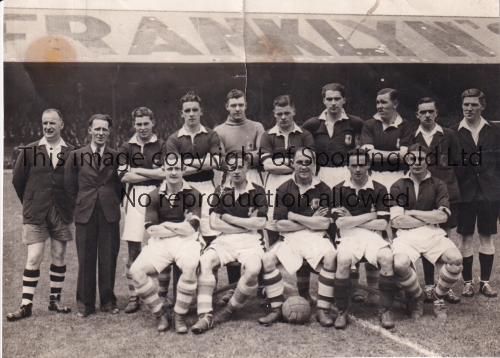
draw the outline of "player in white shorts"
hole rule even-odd
[[[397,236],[394,240],[392,247],[394,255],[394,271],[400,285],[411,298],[411,315],[413,320],[418,320],[423,314],[424,295],[415,270],[416,262],[422,255],[433,264],[437,262],[443,263],[439,276],[438,282],[432,293],[435,297],[434,306],[434,314],[439,319],[446,320],[446,311],[444,299],[447,293],[459,278],[462,270],[462,255],[453,242],[447,237],[446,232],[438,226],[446,222],[451,214],[450,209],[447,186],[443,181],[432,176],[427,169],[428,151],[425,147],[415,144],[409,147],[409,151],[413,155],[408,157],[409,173],[392,185],[390,192],[394,202],[391,208],[391,223],[393,227],[398,229]]]
[[[159,186],[164,178],[164,174],[161,167],[164,158],[167,152],[166,143],[153,133],[155,122],[153,113],[148,107],[140,107],[132,110],[132,118],[133,126],[136,132],[134,136],[122,145],[119,151],[120,153],[117,159],[119,163],[119,174],[121,181],[128,184],[127,194],[124,198],[124,204],[126,212],[123,234],[121,239],[127,242],[128,252],[128,260],[126,266],[126,275],[129,292],[129,303],[123,312],[127,313],[135,313],[140,307],[139,300],[135,291],[135,286],[130,273],[130,267],[140,253],[146,232],[144,228],[146,210],[144,197]],[[166,296],[170,279],[170,266],[159,276],[160,294]]]
[[[378,285],[380,300],[380,309],[379,316],[382,327],[389,329],[394,327],[391,310],[397,285],[393,270],[393,256],[389,242],[383,239],[380,231],[386,229],[389,218],[390,197],[384,185],[372,180],[368,173],[370,166],[369,154],[364,149],[352,149],[348,154],[348,169],[350,173],[350,177],[333,188],[333,195],[335,206],[332,210],[335,218],[335,212],[338,216],[335,222],[338,229],[338,239],[340,243],[337,248],[337,267],[334,284],[334,294],[339,314],[335,322],[335,328],[342,329],[347,326],[349,304],[352,288],[352,282],[350,276],[350,267],[363,259],[375,267],[380,266],[381,274]]]
[[[264,278],[264,284],[267,296],[271,302],[272,312],[257,321],[261,324],[267,326],[282,319],[282,306],[284,302],[284,283],[280,272],[277,268],[277,264],[282,264],[286,271],[291,275],[295,274],[301,267],[305,259],[313,270],[319,272],[318,291],[321,295],[318,301],[318,319],[323,326],[327,326],[334,322],[328,315],[333,301],[333,275],[336,251],[330,239],[328,232],[332,223],[330,210],[332,201],[331,189],[314,175],[316,165],[314,152],[306,148],[297,148],[293,161],[294,175],[277,189],[273,219],[284,241],[279,241],[263,256]],[[323,292],[331,292],[330,297]]]
[[[145,228],[151,237],[146,245],[131,267],[130,272],[135,284],[136,293],[150,309],[159,320],[158,331],[164,331],[168,329],[168,316],[158,295],[158,290],[151,277],[172,264],[176,264],[182,272],[177,285],[177,295],[175,304],[173,321],[176,333],[183,334],[187,333],[185,318],[192,300],[195,296],[197,287],[197,277],[196,272],[199,262],[201,247],[198,231],[201,211],[200,193],[183,180],[184,168],[179,160],[175,163],[168,158],[173,156],[168,154],[164,165],[165,179],[161,186],[149,194],[151,201],[147,207]]]
[[[262,238],[262,232],[267,220],[267,203],[264,188],[246,179],[249,168],[249,161],[240,156],[237,161],[227,163],[227,180],[225,184],[217,188],[212,203],[211,226],[221,233],[204,252],[200,260],[201,271],[198,277],[198,309],[199,321],[190,329],[193,333],[198,334],[202,333],[216,325],[230,320],[234,312],[239,310],[257,290],[258,282],[258,277],[262,267],[261,259],[264,254],[264,244]],[[242,264],[245,273],[239,280],[234,294],[221,312],[213,313],[212,297],[216,282],[213,269],[219,266],[224,266],[232,262],[238,262]]]

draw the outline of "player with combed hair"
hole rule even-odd
[[[347,100],[347,91],[345,87],[338,83],[333,83],[323,86],[322,91],[323,102],[326,108],[319,116],[308,119],[301,127],[312,133],[315,143],[318,157],[317,160],[320,169],[317,177],[331,187],[333,187],[350,176],[347,167],[347,152],[359,145],[360,138],[363,126],[363,119],[346,113],[343,107]]]
[[[384,88],[377,93],[376,104],[377,112],[372,118],[365,121],[361,136],[361,147],[369,151],[371,162],[371,178],[384,185],[389,190],[392,184],[403,176],[405,166],[403,158],[412,142],[414,132],[409,121],[401,117],[397,111],[399,104],[399,92],[391,88]],[[379,270],[367,263],[365,265],[367,285],[375,290],[378,286]],[[376,306],[378,301],[375,294],[369,293],[366,298],[365,304],[369,306]],[[393,236],[389,229],[387,233],[389,237]],[[357,294],[352,298],[362,297]]]
[[[250,166],[247,172],[247,179],[251,182],[263,186],[262,176],[264,173],[259,165],[258,150],[260,146],[261,137],[265,130],[262,124],[248,119],[245,112],[247,107],[246,97],[243,91],[236,89],[232,89],[227,95],[225,107],[229,114],[225,122],[215,127],[214,131],[218,133],[225,153],[242,152],[244,151],[250,162]],[[227,269],[229,284],[238,282],[241,274],[240,266],[228,266]],[[222,302],[227,303],[235,292],[231,288],[221,299]],[[262,298],[262,288],[257,294]]]
[[[147,244],[129,269],[135,284],[135,290],[138,295],[158,319],[157,331],[166,331],[169,326],[167,313],[163,308],[163,304],[158,295],[158,290],[151,277],[159,273],[172,264],[176,264],[180,269],[182,273],[177,284],[177,294],[173,318],[175,332],[181,334],[188,333],[185,318],[192,300],[196,294],[197,284],[196,271],[199,263],[200,253],[202,246],[199,239],[199,231],[201,210],[200,193],[183,180],[183,176],[186,170],[180,160],[176,160],[176,155],[168,155],[163,166],[165,179],[160,186],[149,194],[150,202],[146,209],[145,226],[150,237]]]
[[[22,299],[20,307],[17,311],[7,314],[7,321],[14,321],[32,316],[33,298],[40,275],[40,266],[44,256],[45,246],[46,241],[50,238],[51,248],[50,283],[50,297],[49,310],[59,313],[70,313],[71,309],[61,304],[60,299],[66,271],[65,257],[67,242],[74,239],[73,213],[68,198],[64,190],[64,164],[74,147],[61,138],[61,130],[65,127],[61,112],[56,109],[46,109],[42,115],[43,139],[25,146],[19,154],[13,173],[12,181],[18,197],[23,205],[23,219],[22,242],[27,245],[27,260],[23,275]]]
[[[262,267],[261,259],[264,254],[264,244],[262,235],[267,219],[267,203],[264,188],[247,179],[247,173],[249,169],[249,162],[248,157],[237,157],[227,163],[228,181],[216,189],[211,206],[211,226],[222,233],[205,250],[200,260],[201,271],[198,277],[198,309],[199,321],[190,329],[193,333],[198,334],[203,333],[214,326],[230,320],[233,314],[240,309],[257,290],[258,282],[258,277]],[[214,267],[224,266],[232,262],[240,262],[244,269],[244,275],[239,279],[235,293],[222,311],[213,313],[212,297],[216,282],[213,272]]]
[[[282,95],[275,98],[273,105],[273,114],[276,120],[276,125],[272,128],[268,130],[262,135],[260,148],[262,165],[267,173],[265,181],[265,186],[266,194],[269,194],[268,202],[269,208],[269,219],[266,226],[269,242],[270,247],[278,240],[279,236],[278,230],[273,219],[274,205],[274,200],[277,188],[293,176],[293,155],[299,146],[309,148],[314,152],[316,151],[314,139],[311,133],[295,124],[294,118],[295,114],[295,105],[291,95]],[[317,300],[309,294],[310,282],[310,272],[308,267],[305,266],[297,271],[297,284],[300,295],[308,300],[312,306]]]
[[[393,256],[389,242],[384,240],[379,231],[386,229],[389,218],[389,205],[390,199],[386,187],[378,182],[372,180],[368,173],[370,166],[369,154],[364,149],[354,149],[348,152],[348,169],[351,177],[333,187],[333,195],[336,207],[332,209],[333,214],[339,215],[335,222],[338,229],[337,264],[334,285],[334,294],[339,314],[334,325],[338,330],[347,327],[347,317],[352,288],[350,269],[352,265],[364,259],[374,266],[380,266],[381,274],[378,284],[380,303],[379,319],[383,328],[389,329],[395,327],[391,312],[397,285],[393,270]]]
[[[493,266],[495,248],[492,236],[497,233],[498,217],[500,206],[500,125],[483,119],[482,112],[486,106],[485,94],[477,89],[468,89],[462,93],[462,108],[464,117],[462,121],[450,128],[456,132],[463,152],[467,155],[466,162],[460,167],[461,171],[458,178],[462,201],[459,206],[457,232],[459,236],[459,249],[463,256],[463,276],[464,284],[462,296],[471,298],[474,294],[474,280],[472,276],[473,258],[473,235],[477,226],[480,241],[479,250],[480,274],[479,281],[480,285],[479,292],[487,297],[496,297],[497,293],[491,286],[489,282]],[[481,163],[479,159],[479,155],[473,153],[481,153]]]
[[[434,99],[429,97],[425,97],[417,101],[417,106],[416,117],[420,120],[420,125],[417,130],[413,139],[414,143],[418,144],[426,148],[433,153],[434,157],[431,164],[427,167],[433,176],[444,181],[447,186],[449,197],[451,215],[448,221],[439,225],[447,232],[448,237],[451,237],[451,229],[457,227],[457,220],[458,208],[461,198],[456,173],[460,171],[459,167],[461,163],[460,153],[461,149],[456,134],[453,130],[442,127],[435,121],[439,113]],[[434,266],[424,257],[422,261],[426,286],[424,288],[425,302],[433,302],[432,290],[434,286]],[[461,301],[450,288],[444,300],[454,304]]]
[[[121,181],[128,184],[127,193],[133,198],[138,198],[158,188],[165,176],[161,167],[167,151],[166,142],[156,136],[153,132],[155,121],[153,112],[148,107],[138,107],[132,111],[132,124],[136,132],[131,139],[122,144],[119,150],[121,157],[117,158],[120,165],[118,170]],[[123,312],[128,313],[135,313],[140,307],[139,299],[135,291],[135,286],[130,273],[131,266],[140,253],[143,240],[146,233],[144,226],[146,208],[137,202],[133,204],[124,197],[126,214],[122,240],[127,242],[128,252],[128,260],[126,266],[126,275],[129,292],[129,303]],[[166,298],[170,277],[170,267],[159,275],[159,291],[161,296]]]
[[[447,316],[444,298],[450,289],[460,277],[462,269],[462,255],[443,229],[437,225],[447,221],[450,215],[447,185],[443,181],[431,175],[427,168],[428,150],[424,147],[414,144],[409,149],[408,163],[410,170],[404,177],[392,185],[390,192],[394,202],[390,209],[391,215],[391,225],[398,230],[392,246],[394,257],[394,271],[400,285],[411,298],[411,317],[415,321],[423,317],[423,309],[424,295],[416,274],[416,262],[422,255],[433,264],[439,262],[443,264],[439,273],[438,283],[432,293],[434,297],[434,314],[438,320],[446,320]]]
[[[264,284],[267,296],[271,302],[272,312],[257,321],[261,324],[267,326],[282,319],[282,308],[284,301],[284,285],[282,277],[277,266],[280,262],[291,276],[304,265],[302,261],[306,260],[310,268],[319,273],[318,286],[319,297],[318,302],[317,318],[322,326],[333,326],[333,320],[330,316],[330,310],[333,300],[333,283],[336,252],[328,232],[333,222],[330,211],[332,200],[332,194],[331,189],[314,175],[316,165],[314,152],[307,148],[297,148],[293,160],[294,175],[277,189],[273,219],[284,241],[279,241],[263,256]]]

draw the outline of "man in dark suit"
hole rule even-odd
[[[48,109],[43,112],[42,121],[44,138],[21,148],[13,174],[13,184],[17,194],[23,206],[23,223],[22,242],[27,244],[28,254],[26,266],[23,275],[23,289],[21,306],[17,311],[7,314],[7,320],[12,321],[30,317],[32,313],[33,298],[40,274],[40,266],[43,259],[46,239],[51,239],[51,253],[50,280],[51,286],[49,310],[61,313],[69,313],[71,309],[60,304],[61,293],[66,271],[65,256],[67,241],[73,240],[74,235],[73,216],[63,187],[64,169],[64,164],[74,147],[63,140],[60,135],[64,125],[61,113],[56,109]]]
[[[477,226],[480,239],[479,258],[481,271],[479,292],[487,297],[497,297],[497,292],[492,289],[489,282],[493,264],[495,249],[492,238],[497,232],[497,223],[500,205],[500,125],[486,121],[481,114],[486,105],[484,93],[477,89],[467,89],[462,95],[463,120],[451,128],[456,131],[459,142],[463,152],[463,162],[457,175],[462,201],[459,207],[457,233],[461,235],[458,247],[463,257],[463,273],[464,287],[462,293],[463,297],[472,297],[474,293],[472,272],[473,262],[473,236],[477,222]]]
[[[78,317],[85,317],[95,312],[96,286],[96,262],[98,268],[100,303],[101,311],[117,314],[116,299],[114,292],[116,265],[120,244],[119,222],[120,218],[120,200],[122,186],[117,171],[119,163],[118,152],[106,146],[112,124],[112,119],[108,115],[96,114],[91,117],[88,123],[91,140],[90,144],[78,150],[72,152],[65,168],[64,186],[74,207],[74,212],[76,227],[76,241],[79,265],[77,291]]]

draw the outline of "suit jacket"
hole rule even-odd
[[[476,145],[470,132],[464,128],[458,129],[459,123],[451,127],[457,134],[460,145],[464,152],[464,163],[457,172],[457,177],[461,193],[462,202],[468,202],[473,201],[478,185],[490,201],[496,201],[500,200],[500,125],[490,122],[480,130],[478,144]],[[477,162],[478,157],[475,155],[471,157],[471,154],[480,151],[482,156],[482,163]]]
[[[448,128],[442,128],[444,133],[438,132],[434,134],[431,144],[428,146],[421,132],[414,137],[414,143],[421,145],[437,155],[437,158],[429,157],[429,162],[428,169],[431,173],[431,175],[445,182],[448,188],[449,200],[450,203],[457,203],[461,201],[461,196],[456,173],[460,173],[461,157],[461,148],[455,132]]]
[[[64,186],[74,208],[75,222],[83,224],[88,223],[98,198],[105,218],[109,222],[115,222],[120,220],[120,204],[122,192],[124,186],[119,179],[117,171],[119,164],[117,159],[118,151],[105,146],[101,165],[98,170],[92,158],[92,150],[90,144],[82,148],[74,151],[70,153],[70,157],[65,166]]]
[[[49,155],[44,145],[39,145],[39,140],[24,147],[25,149],[20,152],[14,169],[12,182],[19,198],[23,206],[23,224],[41,224],[46,217],[50,206],[54,203],[61,218],[65,223],[71,223],[73,220],[73,212],[64,189],[64,165],[68,158],[69,154],[75,148],[66,142],[67,147],[62,145],[58,165],[54,168],[51,163]]]

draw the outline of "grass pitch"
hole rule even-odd
[[[74,241],[68,244],[67,259],[67,273],[62,300],[74,310],[67,316],[48,311],[50,253],[47,246],[44,260],[41,267],[41,276],[35,295],[33,317],[16,322],[7,322],[5,314],[17,308],[20,301],[22,286],[22,274],[26,258],[26,247],[21,243],[22,209],[11,184],[11,174],[4,174],[3,265],[3,300],[2,304],[3,344],[2,350],[4,357],[160,357],[298,357],[359,356],[418,356],[423,354],[415,349],[395,341],[363,325],[352,323],[343,331],[321,327],[315,320],[315,308],[308,324],[301,327],[280,323],[267,328],[260,326],[255,320],[268,312],[266,308],[260,308],[256,299],[251,300],[242,311],[236,314],[235,319],[200,336],[189,333],[183,337],[170,331],[161,334],[156,331],[156,321],[147,309],[143,308],[135,314],[127,315],[122,312],[114,316],[101,313],[82,319],[76,317],[76,287],[77,259]],[[405,316],[403,306],[397,305],[395,309],[396,328],[390,332],[396,336],[437,354],[445,356],[500,356],[500,298],[489,299],[477,294],[472,298],[463,298],[459,305],[448,305],[448,321],[444,324],[435,321],[432,312],[432,305],[426,304],[424,318],[418,323],[413,323]],[[125,275],[126,245],[122,245],[119,257],[115,292],[118,298],[118,306],[121,310],[127,305],[128,295]],[[378,326],[378,319],[376,309],[353,304],[350,311],[357,318]],[[496,260],[491,282],[493,288],[500,289],[500,261]],[[295,278],[285,274],[286,296],[297,294],[295,287]],[[189,324],[194,324],[197,318],[194,307],[189,314]],[[220,285],[226,283],[227,277],[224,269],[219,273]],[[474,277],[480,275],[477,254],[474,263]],[[312,294],[317,290],[317,276],[312,275]],[[455,286],[455,293],[461,293],[461,283]],[[365,273],[362,268],[361,273],[363,283]]]

